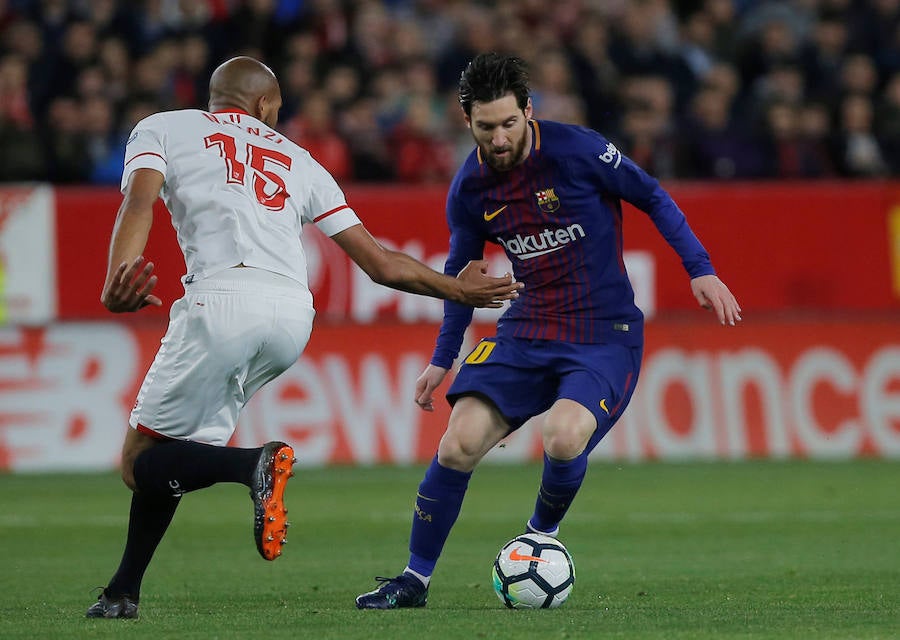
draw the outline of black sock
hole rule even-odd
[[[126,545],[120,565],[108,585],[107,591],[110,596],[127,595],[135,599],[139,597],[142,578],[153,555],[170,523],[180,501],[180,497],[150,495],[135,491],[132,498]]]
[[[156,495],[179,496],[183,493],[207,487],[219,482],[235,482],[249,486],[250,478],[261,453],[261,448],[248,449],[210,445],[188,441],[168,441],[153,446],[139,454],[134,463],[134,478],[138,491]]]

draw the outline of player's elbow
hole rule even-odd
[[[373,282],[382,285],[394,288],[404,285],[407,280],[406,271],[401,264],[402,260],[396,252],[383,251],[362,267]]]
[[[381,285],[393,288],[397,288],[403,286],[406,281],[401,270],[389,262],[387,263],[379,264],[368,270],[367,273],[372,281]]]

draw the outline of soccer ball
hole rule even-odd
[[[527,533],[514,538],[503,546],[494,561],[492,574],[494,589],[499,599],[509,608],[523,609],[556,608],[563,604],[571,593],[575,581],[574,564],[571,556],[563,544],[555,538],[539,534]]]

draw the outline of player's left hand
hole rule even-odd
[[[423,410],[429,412],[434,412],[433,397],[433,393],[437,387],[441,384],[449,370],[429,364],[416,381],[415,398],[416,404]]]
[[[691,289],[700,306],[715,313],[721,324],[734,326],[736,322],[741,321],[741,310],[737,301],[726,285],[716,275],[707,275],[691,279]]]
[[[148,305],[159,306],[163,305],[161,299],[151,293],[155,287],[158,279],[156,275],[152,275],[154,264],[150,261],[141,269],[144,260],[143,256],[139,256],[130,264],[124,261],[110,277],[109,281],[105,284],[100,300],[109,311],[116,313],[136,311]]]

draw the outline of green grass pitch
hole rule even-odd
[[[221,485],[186,496],[144,580],[140,620],[87,620],[83,613],[119,562],[130,496],[115,475],[7,475],[0,478],[0,638],[126,638],[501,639],[647,638],[666,639],[745,638],[749,639],[900,638],[900,467],[896,461],[654,464],[592,463],[583,489],[564,524],[562,538],[575,558],[577,582],[570,600],[558,610],[510,611],[493,594],[490,579],[491,561],[502,544],[519,532],[531,510],[540,472],[539,466],[481,466],[474,476],[461,517],[444,551],[425,610],[356,611],[354,596],[374,586],[374,575],[393,575],[404,566],[412,500],[423,468],[333,468],[299,471],[286,492],[293,525],[284,556],[271,564],[260,559],[250,536],[251,504],[243,486]]]

